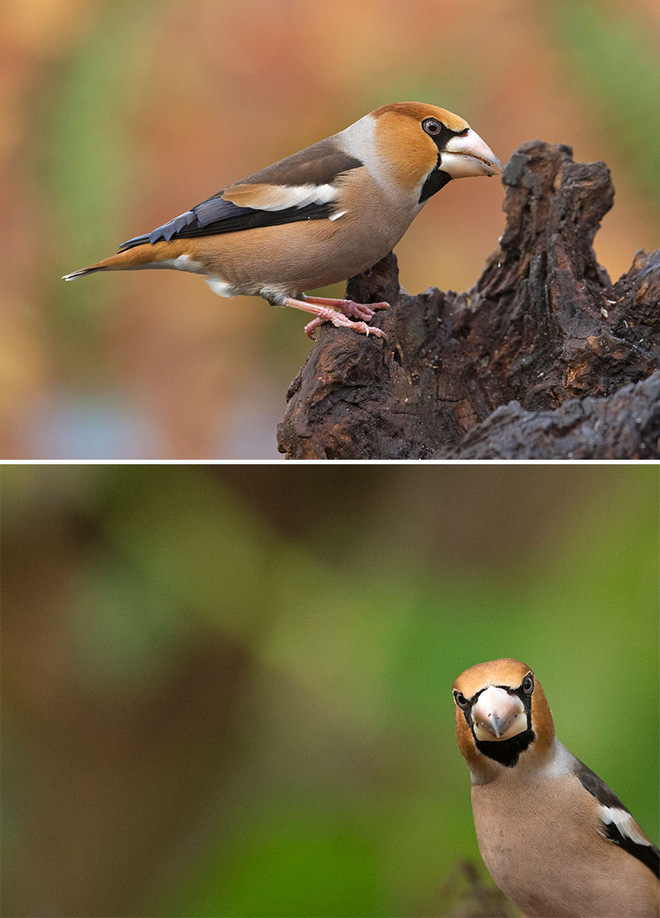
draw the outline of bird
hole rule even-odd
[[[272,305],[293,307],[315,316],[304,329],[310,338],[323,322],[384,338],[383,330],[366,325],[376,310],[389,307],[389,303],[361,304],[348,300],[308,296],[304,291],[343,281],[372,267],[395,247],[425,203],[452,179],[473,176],[493,176],[503,171],[499,159],[464,119],[446,110],[424,102],[389,103],[367,114],[347,128],[226,187],[209,198],[147,234],[136,236],[120,245],[118,253],[89,266],[64,275],[66,282],[98,271],[165,268],[205,275],[212,290],[220,296],[259,295]]]
[[[659,916],[660,888],[658,880],[660,853],[611,789],[556,738],[552,714],[539,680],[527,665],[514,659],[500,659],[472,666],[457,678],[452,688],[458,746],[471,772],[473,816],[480,853],[486,866],[499,888],[529,918],[563,916],[590,918]]]

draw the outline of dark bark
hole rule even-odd
[[[506,226],[497,251],[488,259],[481,276],[471,291],[459,294],[432,288],[414,297],[399,288],[396,260],[392,253],[364,275],[349,280],[346,296],[362,303],[386,299],[393,307],[372,320],[386,330],[388,342],[325,325],[307,361],[289,389],[286,415],[278,430],[279,448],[289,458],[367,459],[472,458],[658,458],[660,454],[660,375],[637,387],[660,367],[660,250],[650,254],[638,252],[629,271],[614,286],[596,259],[591,245],[601,219],[612,205],[614,192],[608,168],[602,163],[574,163],[570,147],[534,141],[522,145],[507,164],[504,175]]]

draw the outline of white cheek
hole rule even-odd
[[[389,170],[378,154],[375,141],[376,122],[372,115],[368,114],[347,128],[336,136],[338,146],[345,152],[360,159],[370,174],[382,187],[389,188],[391,184]]]

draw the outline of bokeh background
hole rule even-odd
[[[658,841],[658,474],[650,467],[390,467],[273,465],[248,467],[4,467],[3,485],[2,748],[2,914],[8,916],[369,916],[512,915],[503,903],[489,899],[490,884],[479,862],[470,808],[468,772],[455,744],[451,683],[467,665],[505,655],[521,658],[536,670],[552,706],[560,739],[612,786],[654,840]]]
[[[0,455],[4,458],[277,458],[275,429],[284,412],[286,390],[310,348],[300,314],[272,309],[256,298],[227,301],[215,297],[201,279],[168,271],[96,276],[64,285],[59,276],[114,252],[122,240],[153,228],[232,182],[339,129],[383,103],[411,99],[431,101],[463,114],[505,162],[521,142],[535,138],[574,145],[576,159],[607,161],[618,193],[595,244],[600,258],[614,279],[629,267],[636,249],[655,250],[660,239],[660,118],[660,5],[654,0],[573,0],[561,3],[522,0],[333,0],[332,5],[306,0],[4,0],[0,7],[0,175],[2,275],[0,298]],[[475,281],[503,226],[503,188],[498,180],[454,182],[426,207],[398,248],[403,286],[415,293],[431,285],[464,291]]]

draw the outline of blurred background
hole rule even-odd
[[[612,786],[653,839],[658,841],[658,470],[647,467],[333,467],[273,465],[253,467],[3,467],[2,766],[2,914],[9,916],[365,916],[512,915],[496,897],[478,857],[470,806],[469,774],[455,743],[451,684],[460,671],[477,662],[512,654],[534,668],[551,703],[560,739]]]
[[[114,252],[119,242],[163,223],[226,185],[345,126],[383,103],[412,99],[437,103],[466,117],[505,163],[521,142],[536,138],[573,145],[577,160],[605,160],[611,168],[618,197],[595,242],[599,257],[614,279],[628,268],[637,249],[655,250],[660,237],[660,122],[656,110],[660,91],[660,7],[656,0],[577,0],[567,3],[497,0],[487,3],[455,0],[334,0],[332,7],[309,0],[4,0],[0,7],[0,199],[6,218],[0,226],[3,260],[0,302],[0,455],[4,458],[277,458],[275,426],[284,414],[286,390],[310,349],[299,313],[272,309],[257,298],[229,301],[215,297],[201,279],[168,271],[96,276],[65,285],[59,276]],[[398,247],[402,285],[412,293],[431,285],[463,291],[473,284],[503,227],[503,188],[499,181],[454,182],[430,203]]]

